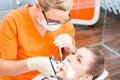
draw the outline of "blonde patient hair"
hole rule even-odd
[[[100,53],[100,51],[98,51],[98,49],[95,48],[87,47],[93,53],[93,61],[90,64],[89,66],[90,66],[87,72],[89,74],[93,75],[93,78],[95,78],[98,77],[100,74],[102,74],[105,69],[105,60],[101,53]],[[94,79],[93,80],[94,80]]]
[[[73,0],[38,0],[40,6],[44,11],[48,11],[49,9],[53,8],[61,10],[68,11],[72,8],[73,2]]]

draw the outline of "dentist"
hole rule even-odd
[[[71,20],[70,13],[73,4],[73,0],[36,0],[35,4],[33,5],[29,4],[20,8],[10,12],[4,19],[1,26],[0,31],[0,80],[31,80],[39,74],[42,69],[49,71],[51,70],[51,65],[49,68],[49,56],[54,56],[54,58],[59,60],[60,56],[63,55],[63,57],[68,54],[75,50],[75,42],[74,38],[75,34],[75,30],[72,23],[69,21]],[[58,54],[61,53],[61,50],[65,53],[63,54]],[[35,65],[31,65],[35,63],[37,63],[37,64]],[[40,66],[42,68],[38,69],[38,68]],[[38,66],[37,65],[38,63],[40,65]]]

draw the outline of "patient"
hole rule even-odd
[[[56,66],[56,63],[52,63],[52,67],[51,70],[49,65],[49,71],[48,69],[46,73],[46,71],[42,71],[42,74],[46,76],[47,76],[48,79],[44,79],[47,80],[95,80],[95,78],[96,78],[102,74],[105,69],[105,63],[104,58],[97,49],[93,48],[85,47],[81,48],[80,48],[75,51],[71,54],[66,57],[63,62],[59,63]],[[104,79],[100,79],[98,80],[102,80]],[[53,67],[53,71],[52,69]],[[51,76],[52,75],[54,76]],[[52,77],[49,77],[50,76]]]
[[[59,76],[60,76],[59,72],[60,74],[62,71],[62,76],[63,80],[93,80],[101,74],[102,74],[105,68],[105,63],[104,58],[100,53],[99,51],[94,48],[83,47],[85,48],[80,48],[78,49],[74,52],[66,57],[64,61],[63,61],[61,66],[58,66],[63,68],[61,69],[60,67],[60,70],[58,72]]]

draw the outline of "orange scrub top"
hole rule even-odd
[[[30,17],[29,12],[29,7],[33,5],[28,5],[23,7],[22,7],[9,13],[5,18],[1,26],[0,31],[0,58],[12,60],[20,60],[32,57],[41,56],[54,56],[57,60],[59,57],[59,52],[58,47],[55,46],[53,42],[56,36],[60,34],[67,33],[71,36],[73,40],[73,44],[75,44],[74,35],[75,37],[75,30],[71,22],[70,21],[63,24],[58,30],[54,31],[47,31],[47,32],[44,37],[41,36],[35,27]],[[1,76],[0,79],[5,80],[30,80],[36,76],[37,74],[41,74],[39,72],[35,71],[31,71],[20,75],[14,76]]]

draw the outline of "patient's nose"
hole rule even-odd
[[[74,58],[74,55],[70,55],[66,57],[67,61],[71,63]]]

